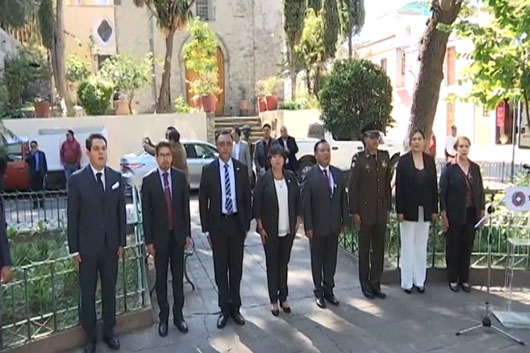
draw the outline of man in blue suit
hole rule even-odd
[[[34,140],[30,142],[30,149],[31,149],[26,158],[26,161],[29,165],[30,170],[31,186],[31,190],[38,193],[44,189],[44,184],[48,169],[46,157],[45,153],[39,150],[37,141]],[[44,205],[44,200],[43,195],[36,195],[40,200],[40,206],[43,207]],[[34,199],[33,207],[36,208],[38,207],[38,201]]]
[[[73,174],[69,181],[68,190],[68,243],[70,252],[79,275],[79,281],[81,289],[81,323],[87,338],[84,353],[94,353],[96,344],[96,314],[95,297],[98,273],[101,279],[102,311],[104,325],[103,340],[112,351],[120,349],[120,344],[113,331],[115,324],[116,284],[118,261],[122,256],[126,242],[126,215],[124,191],[121,174],[106,166],[107,160],[107,142],[104,136],[92,133],[86,141],[86,150],[91,164]]]

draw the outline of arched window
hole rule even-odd
[[[197,0],[196,3],[196,16],[200,18],[200,20],[205,21],[209,20],[209,0]]]

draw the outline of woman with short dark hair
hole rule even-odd
[[[425,290],[425,283],[427,259],[427,245],[430,225],[438,213],[438,193],[436,167],[434,158],[425,152],[425,134],[421,131],[416,129],[410,140],[410,151],[399,158],[396,173],[396,209],[398,220],[400,224],[401,252],[400,266],[401,270],[401,286],[407,294],[411,294],[414,287],[422,294]]]
[[[470,292],[471,288],[469,284],[469,271],[471,256],[476,230],[475,225],[485,214],[485,197],[482,178],[479,166],[468,158],[469,151],[471,144],[467,137],[458,137],[455,142],[456,158],[445,167],[440,178],[440,206],[442,213],[442,220],[443,230],[446,234],[446,257],[449,286],[452,291],[459,292],[459,287],[466,292]]]
[[[278,301],[284,312],[291,313],[291,308],[287,301],[288,291],[287,280],[288,266],[291,251],[298,224],[298,217],[301,212],[301,207],[299,187],[294,173],[284,169],[285,161],[285,150],[279,145],[274,145],[269,149],[268,158],[271,168],[258,181],[254,193],[253,211],[257,224],[257,231],[260,235],[265,250],[269,296],[271,305],[271,311],[274,316],[279,316]]]

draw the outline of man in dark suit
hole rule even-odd
[[[158,332],[161,337],[167,336],[168,332],[169,304],[167,298],[167,284],[168,264],[171,268],[174,303],[173,308],[173,322],[180,332],[187,333],[189,328],[183,318],[182,310],[184,303],[183,283],[184,263],[184,249],[191,243],[189,197],[189,193],[185,174],[172,167],[172,154],[170,142],[158,142],[155,151],[158,168],[143,178],[142,191],[143,229],[148,252],[155,259],[156,277],[156,286],[157,298],[160,310],[159,316],[160,320]]]
[[[44,188],[44,182],[48,171],[47,166],[47,162],[45,153],[39,150],[37,141],[34,140],[30,142],[30,148],[31,150],[26,157],[26,161],[29,165],[30,172],[31,186],[31,190],[35,192],[41,192]],[[39,195],[36,197],[40,199],[40,206],[43,207],[44,205],[44,200],[42,195]],[[38,207],[38,201],[34,200],[33,205],[34,209]]]
[[[299,150],[294,137],[288,135],[287,127],[282,126],[280,130],[281,135],[278,139],[279,144],[286,150],[287,154],[285,165],[286,168],[292,171],[296,174],[298,169],[298,162],[296,156]]]
[[[233,141],[229,131],[225,131],[217,137],[216,143],[219,154],[219,158],[203,168],[199,192],[199,205],[202,231],[207,234],[212,247],[214,264],[215,278],[218,289],[218,302],[221,312],[216,325],[220,329],[225,327],[230,316],[238,325],[244,325],[245,321],[240,312],[241,301],[240,294],[240,285],[242,274],[244,246],[246,235],[250,227],[251,213],[251,196],[247,168],[241,163],[231,158]]]
[[[91,134],[86,141],[86,149],[90,164],[73,174],[68,184],[68,243],[70,252],[79,275],[79,280],[81,292],[81,324],[84,330],[88,341],[85,347],[85,353],[95,353],[96,338],[96,316],[95,297],[98,272],[101,279],[102,309],[104,326],[103,335],[103,340],[111,349],[116,350],[120,349],[120,344],[113,331],[115,325],[116,283],[118,264],[118,260],[122,258],[126,241],[126,216],[124,192],[122,178],[119,173],[106,166],[107,158],[107,142],[104,136],[100,134]]]
[[[352,159],[349,186],[349,196],[351,212],[355,226],[359,232],[359,278],[363,295],[369,299],[379,298],[384,300],[387,296],[381,290],[380,285],[384,262],[384,243],[386,232],[386,225],[391,206],[391,189],[392,169],[388,152],[378,150],[380,135],[379,127],[372,123],[365,126],[362,130],[364,137],[365,150],[354,155]]]
[[[310,241],[312,274],[313,278],[316,303],[321,309],[326,307],[325,299],[333,305],[340,305],[333,292],[338,248],[338,238],[342,228],[344,233],[349,219],[348,206],[344,177],[339,169],[330,165],[330,145],[324,140],[319,140],[314,147],[314,151],[317,164],[308,171],[302,185],[302,201],[305,232]]]
[[[6,283],[10,280],[11,274],[11,268],[12,262],[10,254],[9,244],[6,231],[6,225],[3,200],[0,196],[0,298],[2,298],[2,285]],[[3,341],[2,330],[0,329],[0,349],[3,348]],[[0,301],[0,327],[2,326],[1,314],[2,312],[2,301]],[[3,177],[2,173],[0,170],[0,177]]]

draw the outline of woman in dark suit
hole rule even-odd
[[[400,224],[401,250],[401,286],[407,294],[411,294],[415,286],[420,294],[425,292],[425,286],[426,266],[427,262],[426,258],[429,229],[431,221],[435,219],[438,212],[438,192],[436,168],[434,158],[425,152],[425,135],[418,130],[413,133],[410,143],[410,152],[400,157],[397,167],[396,176],[396,208],[398,220]]]
[[[459,286],[466,292],[470,293],[469,276],[470,259],[475,237],[475,225],[485,215],[485,198],[480,168],[477,164],[467,159],[471,143],[467,137],[457,137],[455,144],[457,155],[454,161],[448,164],[442,173],[440,180],[440,204],[442,216],[443,231],[447,233],[446,250],[446,259],[449,283],[450,289],[455,292],[459,292]]]
[[[270,148],[268,156],[271,167],[262,178],[259,178],[254,192],[254,201],[253,205],[254,213],[257,224],[257,231],[260,235],[265,250],[269,296],[271,304],[271,311],[274,316],[279,316],[278,300],[284,312],[290,313],[291,309],[287,301],[288,291],[287,280],[288,266],[291,250],[296,233],[298,216],[301,212],[301,207],[299,187],[294,173],[284,169],[286,155],[284,148],[277,144]]]

